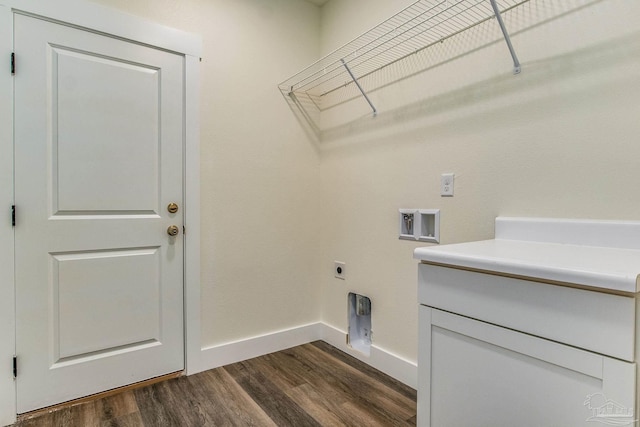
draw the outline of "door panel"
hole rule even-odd
[[[49,46],[52,65],[52,112],[57,129],[53,131],[53,214],[80,212],[121,211],[158,213],[159,205],[160,103],[160,70],[154,67],[135,65],[112,58],[99,57],[88,52],[80,52]]]
[[[160,342],[160,317],[161,311],[159,265],[159,248],[133,250],[109,250],[96,252],[53,254],[53,297],[52,311],[54,322],[53,342],[59,345],[55,364],[87,355],[106,355],[112,351],[143,344]]]
[[[20,368],[17,383],[18,412],[20,413],[184,369],[183,314],[183,235],[170,237],[166,230],[171,224],[183,228],[182,208],[173,215],[165,208],[172,201],[183,207],[183,56],[18,14],[15,18],[15,51],[20,65],[15,77],[15,194],[17,210],[16,245],[16,345]]]

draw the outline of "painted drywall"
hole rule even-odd
[[[522,75],[512,76],[510,59],[503,42],[476,47],[473,31],[451,48],[447,42],[437,54],[454,59],[435,66],[427,73],[391,85],[372,95],[380,111],[379,117],[332,130],[317,151],[274,90],[275,84],[399,10],[412,1],[358,0],[331,0],[320,9],[301,1],[228,0],[171,2],[98,0],[169,26],[203,34],[205,50],[202,66],[202,174],[203,348],[320,320],[339,330],[346,331],[348,292],[353,291],[372,297],[374,343],[391,353],[415,362],[417,349],[416,265],[411,251],[422,244],[397,239],[397,209],[402,208],[437,208],[441,210],[441,244],[491,238],[497,215],[622,219],[638,219],[639,204],[634,197],[640,174],[637,168],[640,100],[640,24],[634,21],[640,6],[633,0],[614,0],[553,2],[564,9],[559,17],[548,2],[534,0],[504,20],[517,30],[512,37],[523,65]],[[456,173],[454,198],[439,197],[439,176],[446,171]],[[333,260],[346,261],[347,280],[333,279]]]
[[[316,58],[319,53],[319,8],[309,2],[286,0],[215,0],[155,1],[98,0],[97,2],[175,28],[203,36],[203,54],[201,72],[201,149],[202,347],[206,348],[320,321],[320,291],[317,285],[319,270],[315,245],[320,236],[319,157],[315,146],[309,142],[277,89],[279,82]]]
[[[411,258],[413,249],[424,244],[398,239],[398,208],[432,208],[441,209],[441,244],[492,238],[496,215],[640,220],[640,201],[637,195],[640,182],[640,21],[640,3],[632,0],[546,2],[534,0],[505,17],[506,25],[517,29],[512,40],[522,63],[522,74],[514,76],[506,46],[501,42],[475,49],[474,39],[486,31],[500,32],[487,26],[454,41],[442,43],[443,58],[460,55],[415,77],[391,85],[371,95],[380,113],[375,119],[367,118],[325,134],[321,157],[323,216],[322,264],[323,320],[335,328],[346,330],[348,292],[354,291],[371,297],[374,344],[415,362],[417,349],[416,261]],[[322,51],[327,54],[412,1],[332,0],[322,8]],[[440,173],[455,172],[455,196],[450,198],[439,197]],[[347,280],[335,280],[330,270],[334,259],[346,262]]]

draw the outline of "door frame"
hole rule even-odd
[[[13,13],[18,11],[61,23],[155,47],[184,55],[185,86],[184,97],[184,221],[186,232],[184,238],[184,278],[185,370],[188,375],[202,371],[200,325],[200,197],[199,64],[202,47],[202,37],[157,24],[110,8],[80,0],[59,0],[55,2],[43,2],[39,0],[0,0],[0,233],[4,236],[0,240],[0,426],[13,423],[16,419],[16,389],[11,367],[15,349],[15,323],[14,230],[11,224],[11,208],[14,199],[13,130],[13,79],[9,71],[9,60],[13,47]],[[19,73],[19,55],[16,59],[16,72]]]

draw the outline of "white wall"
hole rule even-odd
[[[401,82],[372,95],[380,113],[377,118],[364,120],[362,126],[339,129],[322,146],[323,253],[319,261],[324,265],[319,287],[324,291],[323,320],[338,329],[346,330],[346,294],[353,290],[372,297],[374,344],[415,362],[417,347],[416,261],[412,259],[413,248],[425,245],[397,239],[397,209],[402,208],[441,208],[441,244],[492,238],[494,218],[499,215],[619,219],[640,219],[640,101],[640,3],[634,0],[604,0],[574,11],[568,10],[584,1],[551,2],[567,11],[566,15],[513,35],[513,41],[524,67],[521,75],[513,76],[506,46],[501,42],[432,69],[422,77]],[[322,10],[322,50],[326,53],[345,43],[412,1],[391,2],[384,0],[331,0]],[[505,16],[507,26],[518,27],[539,17],[554,17],[552,3],[533,0],[515,15]],[[439,176],[446,172],[456,173],[454,198],[442,198],[439,194]],[[331,267],[334,260],[346,261],[348,278],[344,282],[333,278]]]
[[[201,101],[202,344],[205,348],[320,321],[320,292],[317,286],[318,264],[315,243],[319,238],[319,156],[312,143],[307,140],[277,88],[279,82],[319,56],[319,9],[310,3],[290,0],[187,0],[178,2],[166,0],[98,0],[97,2],[172,27],[201,35],[204,47],[201,74]]]
[[[583,0],[560,2],[569,14],[512,35],[524,68],[520,76],[512,76],[510,59],[503,42],[468,53],[450,62],[373,95],[380,111],[379,117],[358,127],[337,130],[317,153],[274,88],[278,82],[381,21],[413,1],[357,0],[330,0],[321,10],[303,1],[283,0],[150,1],[98,0],[107,4],[170,26],[204,35],[202,89],[203,347],[214,346],[320,320],[339,330],[346,330],[346,294],[353,290],[372,297],[374,343],[392,353],[415,362],[417,345],[416,263],[412,258],[413,249],[422,244],[397,240],[397,208],[440,208],[442,244],[491,238],[496,215],[638,219],[637,185],[640,181],[640,169],[634,166],[640,152],[639,94],[640,45],[637,2],[630,0],[605,0],[572,12]],[[541,17],[552,18],[555,13],[547,2],[533,0],[516,15],[504,17],[510,28],[521,28]],[[444,172],[456,173],[455,197],[439,197],[439,175]],[[332,278],[333,260],[346,261],[348,274],[346,282]]]

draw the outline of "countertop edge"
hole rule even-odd
[[[635,294],[640,292],[640,274],[630,276],[623,274],[614,274],[610,273],[558,267],[532,262],[487,256],[483,257],[476,253],[467,255],[458,251],[454,252],[440,250],[444,247],[427,247],[414,249],[414,259],[453,267],[460,267],[483,271],[489,273],[493,272],[523,277],[529,277],[548,281],[570,283],[600,289]]]

